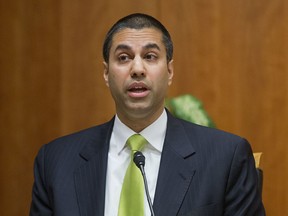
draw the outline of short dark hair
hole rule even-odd
[[[106,35],[103,46],[103,57],[105,62],[109,62],[109,56],[112,43],[112,40],[115,34],[120,31],[127,28],[136,29],[150,28],[154,28],[158,30],[162,33],[162,37],[164,45],[166,49],[166,56],[168,63],[173,57],[173,43],[170,35],[168,31],[160,21],[159,21],[155,18],[149,15],[140,13],[135,13],[124,17],[117,21],[111,28]]]

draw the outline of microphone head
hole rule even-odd
[[[143,152],[137,151],[134,153],[134,157],[133,160],[137,167],[140,168],[142,165],[144,168],[145,164],[145,156],[141,153]]]

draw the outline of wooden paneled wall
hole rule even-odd
[[[169,97],[190,93],[202,100],[205,107],[219,128],[244,136],[250,140],[254,151],[263,151],[262,166],[264,173],[263,198],[268,215],[279,216],[288,215],[288,160],[286,156],[288,149],[287,135],[288,127],[288,7],[286,0],[218,0],[171,0],[145,1],[121,0],[88,0],[84,2],[79,0],[52,0],[32,1],[11,0],[0,2],[1,41],[0,46],[0,117],[1,121],[0,128],[1,141],[0,148],[0,215],[11,216],[28,215],[33,179],[33,160],[40,146],[56,137],[97,124],[110,119],[114,112],[114,105],[108,90],[104,84],[102,76],[103,69],[101,49],[104,36],[109,27],[119,18],[129,13],[136,12],[148,13],[160,19],[170,31],[174,40],[175,50],[175,75],[174,82],[169,92]]]

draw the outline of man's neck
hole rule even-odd
[[[161,111],[160,109],[159,111],[152,114],[140,116],[125,115],[121,115],[121,113],[117,113],[118,118],[128,127],[137,133],[141,132],[144,129],[150,125],[160,117],[164,110],[164,107]]]

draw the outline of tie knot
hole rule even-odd
[[[139,134],[135,134],[131,136],[130,136],[127,141],[127,145],[129,146],[132,151],[140,151],[144,146],[147,142],[147,141],[144,137]]]

